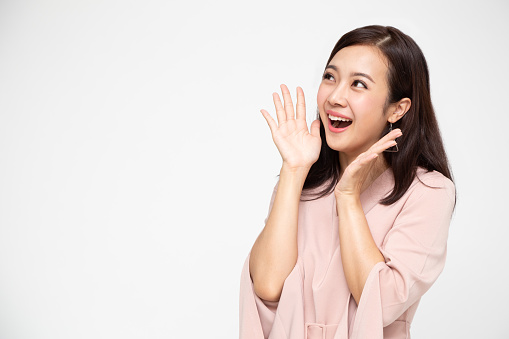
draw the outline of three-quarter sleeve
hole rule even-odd
[[[452,213],[455,203],[455,190],[454,185],[450,180],[435,172],[428,174],[423,182],[419,182],[414,186],[390,230],[385,237],[380,250],[386,261],[377,263],[372,269],[365,284],[360,300],[353,331],[360,338],[368,336],[372,338],[380,338],[381,327],[385,327],[393,323],[429,289],[444,269],[446,256],[448,232]],[[371,324],[369,333],[363,333],[366,321]]]
[[[249,268],[250,252],[245,260],[241,276],[240,293],[240,308],[239,312],[240,318],[240,338],[267,338],[273,326],[278,302],[273,302],[264,300],[258,297],[255,292]],[[269,205],[267,216],[264,222],[265,225],[272,209],[275,198],[279,180],[274,187]]]

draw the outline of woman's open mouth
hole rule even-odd
[[[352,124],[352,120],[350,119],[334,116],[330,114],[328,114],[328,120],[329,130],[336,133],[341,132],[345,130]]]

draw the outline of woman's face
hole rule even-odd
[[[325,128],[326,140],[330,148],[344,153],[349,156],[355,157],[366,150],[379,139],[384,128],[388,124],[389,110],[383,111],[389,91],[387,83],[387,75],[388,69],[383,56],[376,47],[359,45],[344,48],[337,52],[326,69],[317,96],[317,100],[320,117]]]

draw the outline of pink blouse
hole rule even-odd
[[[298,220],[298,257],[295,267],[286,279],[279,302],[268,302],[255,295],[249,269],[249,254],[245,261],[241,276],[240,295],[240,338],[303,339],[354,339],[410,338],[410,326],[421,297],[437,279],[445,265],[449,225],[455,201],[455,185],[440,173],[435,171],[429,172],[419,168],[415,179],[405,195],[395,203],[389,206],[382,205],[378,201],[393,189],[394,180],[391,168],[387,170],[361,195],[361,203],[374,240],[385,259],[374,266],[367,279],[358,306],[349,290],[343,270],[339,244],[338,218],[334,193],[313,201],[300,201]],[[269,207],[269,215],[275,198],[278,183],[275,184]]]

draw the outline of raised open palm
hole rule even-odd
[[[273,93],[273,98],[276,110],[278,125],[267,111],[262,109],[261,112],[266,120],[270,128],[273,140],[283,160],[283,163],[290,168],[310,168],[317,160],[319,156],[321,147],[321,140],[319,130],[319,120],[314,120],[311,125],[309,133],[306,118],[306,108],[303,90],[297,86],[297,93],[296,118],[290,93],[288,89],[285,85],[281,85],[284,102],[284,107],[277,93]]]

